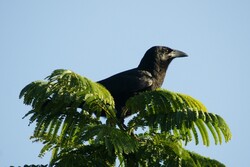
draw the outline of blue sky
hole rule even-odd
[[[34,126],[28,126],[28,119],[21,119],[31,108],[24,105],[18,97],[20,91],[24,86],[33,81],[42,79],[49,75],[52,71],[59,68],[70,69],[95,81],[105,78],[111,75],[137,66],[145,51],[153,45],[163,45],[184,51],[189,54],[188,58],[174,60],[169,67],[163,88],[193,96],[203,102],[210,112],[218,114],[224,118],[229,125],[233,134],[231,142],[215,146],[212,141],[210,147],[190,143],[187,148],[205,156],[213,158],[225,163],[228,167],[247,166],[250,157],[249,130],[249,119],[250,115],[249,106],[250,83],[249,76],[250,69],[249,65],[250,59],[249,53],[250,43],[250,1],[245,0],[237,1],[216,0],[210,1],[181,0],[171,1],[162,0],[150,1],[144,0],[120,2],[108,0],[104,1],[82,1],[78,0],[70,1],[34,1],[0,0],[0,72],[2,70],[0,90],[1,94],[0,98],[1,104],[0,130],[1,134],[0,145],[0,166],[32,164],[47,164],[49,160],[49,155],[41,159],[37,157],[42,145],[37,143],[32,143],[29,138],[33,131]]]

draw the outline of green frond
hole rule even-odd
[[[210,167],[210,166],[213,167],[225,167],[225,165],[216,160],[208,158],[209,157],[205,157],[193,152],[187,151],[187,152],[190,156],[191,157],[193,162],[195,163],[197,167],[207,167],[205,166]],[[183,166],[185,166],[184,164]]]
[[[210,123],[212,122],[209,122],[206,124],[212,135],[214,139],[216,146],[218,143],[218,136],[212,124]],[[225,139],[225,141],[226,141],[226,140]],[[220,143],[221,145],[221,142]]]
[[[165,132],[163,133],[159,133],[149,134],[145,133],[139,135],[139,147],[140,149],[133,154],[127,156],[131,157],[131,161],[135,161],[134,166],[143,166],[147,167],[156,166],[170,166],[191,167],[189,166],[196,167],[211,166],[224,167],[224,165],[217,161],[200,155],[189,151],[183,148],[182,144],[176,136],[170,134],[170,133]]]
[[[203,121],[200,119],[198,119],[195,123],[198,128],[202,138],[203,142],[204,145],[209,146],[209,139],[207,131]]]
[[[111,152],[114,150],[116,154],[125,153],[129,153],[134,152],[137,148],[138,144],[136,139],[134,137],[123,131],[114,127],[109,126],[105,125],[99,125],[97,126],[92,126],[94,127],[89,126],[88,130],[86,132],[83,137],[85,140],[91,138],[95,138],[94,141],[96,144],[100,143],[104,143],[109,152]]]
[[[82,166],[78,164],[89,164],[91,167],[92,165],[98,163],[94,161],[102,162],[100,165],[103,166],[107,166],[107,164],[103,162],[109,162],[110,166],[114,166],[115,161],[114,157],[124,154],[129,154],[138,151],[138,142],[135,137],[130,135],[122,130],[106,125],[99,125],[95,126],[89,126],[85,128],[85,129],[81,134],[80,138],[84,141],[90,141],[83,145],[79,145],[76,150],[74,147],[72,149],[68,147],[62,149],[57,157],[54,158],[51,162],[57,166],[59,164],[64,165],[68,163],[73,163],[68,160],[71,159],[77,159],[76,166]],[[113,163],[109,160],[113,159]]]
[[[193,123],[192,130],[195,141],[196,146],[199,142],[198,135],[198,133],[194,125],[194,121]]]
[[[130,120],[128,124],[129,126],[134,128],[143,127],[149,127],[149,129],[157,132],[159,130],[162,132],[171,132],[182,137],[182,138],[186,143],[192,140],[193,136],[197,145],[199,142],[198,131],[201,136],[204,145],[208,146],[210,143],[208,130],[211,133],[213,138],[214,138],[215,144],[222,142],[221,135],[222,133],[226,142],[231,139],[231,133],[229,128],[224,120],[219,116],[213,113],[209,113],[204,105],[199,101],[190,96],[161,89],[157,89],[159,90],[144,92],[130,98],[127,102],[126,107],[133,113],[138,113],[135,117]]]
[[[36,81],[31,83],[24,87],[20,93],[19,97],[23,99],[24,104],[32,106],[32,110],[27,113],[24,117],[30,116],[30,123],[36,122],[36,126],[32,138],[48,142],[41,151],[41,156],[44,152],[53,148],[62,147],[66,147],[73,142],[81,140],[76,135],[83,129],[89,125],[97,125],[102,124],[99,117],[100,117],[101,112],[106,112],[107,117],[115,117],[114,102],[113,98],[108,91],[103,86],[77,74],[69,70],[58,69],[52,72],[50,76],[46,77],[44,81]]]
[[[56,158],[52,160],[50,166],[63,167],[67,166],[78,167],[85,167],[94,166],[109,167],[113,167],[115,162],[115,157],[117,157],[113,154],[109,154],[107,150],[104,145],[99,145],[94,144],[90,145],[82,146],[76,149],[71,149],[73,148],[67,149],[63,149]]]

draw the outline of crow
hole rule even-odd
[[[168,67],[170,63],[174,58],[181,57],[187,57],[187,54],[181,51],[172,49],[168,47],[162,46],[154,46],[147,50],[144,56],[139,63],[138,67],[119,73],[107,78],[97,82],[106,88],[110,92],[113,97],[115,102],[115,106],[117,113],[117,118],[122,119],[132,114],[128,111],[126,111],[125,104],[128,99],[133,96],[141,92],[146,91],[151,91],[161,87],[163,83],[166,73]],[[100,115],[105,116],[104,112]]]

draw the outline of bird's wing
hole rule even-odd
[[[134,94],[135,92],[139,92],[145,90],[150,87],[153,83],[153,81],[151,73],[147,71],[135,69],[130,70],[126,71],[125,71],[112,76],[106,79],[102,80],[98,82],[107,88],[113,96],[118,96],[124,94]]]

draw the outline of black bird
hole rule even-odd
[[[181,57],[186,57],[187,55],[186,53],[163,46],[155,46],[147,50],[145,54],[137,68],[131,69],[114,75],[110,77],[97,82],[102,84],[105,88],[109,90],[114,99],[115,103],[115,107],[117,111],[117,117],[123,119],[131,114],[124,109],[125,104],[128,99],[133,96],[140,92],[154,90],[161,87],[163,83],[166,73],[166,71],[170,63],[174,58]],[[102,116],[105,116],[105,113],[102,113]]]

